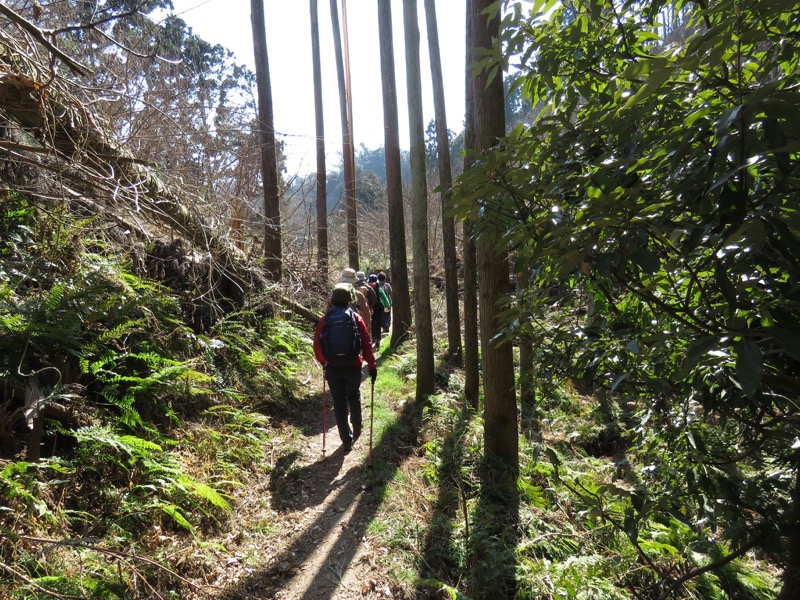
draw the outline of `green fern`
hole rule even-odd
[[[227,511],[231,509],[230,503],[218,492],[206,484],[193,480],[187,477],[183,476],[180,480],[183,487],[188,490],[196,497],[203,500],[220,509]]]
[[[162,448],[158,445],[154,443],[132,435],[120,435],[105,426],[94,425],[81,428],[75,431],[74,435],[79,442],[91,443],[97,446],[109,447],[116,450],[124,452],[130,455],[150,456],[155,452],[161,452]]]
[[[5,330],[7,334],[20,334],[24,332],[28,325],[27,319],[21,314],[0,313],[0,329]]]
[[[45,308],[49,316],[51,316],[56,312],[61,305],[67,287],[67,283],[58,283],[52,287],[46,299]]]
[[[160,509],[166,514],[171,517],[174,522],[194,535],[196,533],[195,529],[183,514],[179,506],[172,504],[160,505]]]
[[[121,435],[107,427],[99,426],[90,426],[76,430],[75,435],[83,447],[81,466],[84,470],[92,468],[92,463],[99,468],[102,463],[113,465],[127,475],[131,496],[126,500],[134,511],[149,496],[153,505],[166,512],[183,527],[184,511],[189,514],[198,509],[205,514],[204,504],[226,511],[231,509],[229,501],[219,492],[207,484],[196,480],[186,475],[176,455],[163,451],[163,446],[133,435]],[[181,512],[177,513],[173,510],[164,510],[164,506],[180,506]]]
[[[9,506],[2,507],[9,511],[50,522],[52,524],[57,524],[57,517],[40,494],[42,486],[34,476],[35,472],[47,467],[45,463],[37,465],[24,461],[6,463],[0,474],[0,497],[4,498]]]
[[[413,581],[417,586],[438,591],[444,594],[452,600],[469,600],[469,597],[450,585],[434,579],[417,579]]]

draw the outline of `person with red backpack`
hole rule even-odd
[[[328,311],[318,322],[315,332],[313,345],[316,358],[322,364],[327,382],[333,398],[335,418],[344,453],[350,452],[353,444],[360,436],[362,428],[360,389],[362,377],[362,364],[366,362],[373,385],[377,375],[377,368],[369,332],[361,315],[349,307],[352,297],[350,284],[340,283],[333,290]]]

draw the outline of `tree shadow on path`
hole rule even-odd
[[[337,597],[341,579],[350,566],[379,507],[386,488],[397,470],[416,446],[422,408],[421,404],[410,402],[405,404],[395,420],[385,428],[380,442],[373,450],[374,469],[366,469],[364,464],[344,460],[344,455],[339,448],[321,460],[297,469],[292,468],[299,455],[293,452],[277,460],[278,477],[269,487],[276,494],[279,510],[288,511],[323,505],[331,494],[336,495],[325,509],[320,508],[316,517],[312,517],[299,534],[272,561],[269,566],[253,573],[226,589],[222,597],[231,600],[299,597],[305,600],[329,600]],[[299,576],[306,584],[305,589],[297,590],[289,597],[285,593]],[[359,443],[367,447],[370,432],[366,431]],[[293,493],[292,488],[297,485],[304,491]],[[323,550],[324,556],[317,556]]]

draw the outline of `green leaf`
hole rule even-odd
[[[717,127],[720,134],[727,132],[727,131],[739,117],[743,107],[739,105],[728,111],[723,114],[718,121]]]
[[[782,347],[783,351],[796,360],[800,360],[800,332],[794,327],[779,323],[779,326],[768,329],[770,334]]]
[[[736,364],[736,370],[740,385],[744,393],[751,398],[754,396],[760,385],[763,371],[763,354],[757,345],[748,338],[742,338],[735,346],[737,355]]]
[[[677,556],[681,552],[674,546],[669,544],[648,540],[642,540],[638,543],[642,549],[647,552],[647,551],[672,556]]]
[[[662,68],[651,74],[642,87],[632,96],[628,100],[620,111],[626,111],[655,93],[661,86],[665,82],[669,79],[672,73],[672,69]]]
[[[627,373],[623,373],[615,378],[612,383],[611,388],[611,392],[613,393],[616,389],[620,383],[621,383],[628,378],[629,374]]]
[[[685,377],[700,361],[710,351],[718,347],[718,338],[715,336],[708,336],[694,341],[688,348],[680,370],[681,377]]]
[[[651,251],[645,248],[637,251],[632,255],[632,261],[640,267],[643,272],[650,274],[656,273],[660,269],[661,263],[660,259]]]
[[[631,512],[625,516],[624,521],[624,529],[626,534],[631,541],[635,542],[638,538],[638,524],[636,519]]]
[[[691,431],[686,431],[685,434],[687,439],[689,443],[695,450],[701,454],[707,454],[707,449],[703,440],[700,436]]]
[[[718,263],[715,268],[715,279],[722,293],[726,299],[730,307],[731,311],[735,311],[737,304],[737,295],[734,287],[728,277],[727,270],[722,263]]]
[[[195,530],[191,524],[183,515],[179,506],[173,504],[171,505],[161,505],[161,510],[172,518],[175,522],[175,523],[194,534]]]

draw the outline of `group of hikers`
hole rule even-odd
[[[373,386],[377,377],[375,351],[379,349],[382,333],[388,333],[391,325],[391,300],[392,290],[384,272],[380,271],[367,276],[365,272],[347,268],[342,271],[339,282],[332,290],[327,311],[317,324],[313,344],[316,358],[324,370],[324,376],[333,398],[335,420],[344,452],[350,452],[354,442],[361,436],[362,424],[360,390],[363,363],[366,363]]]

